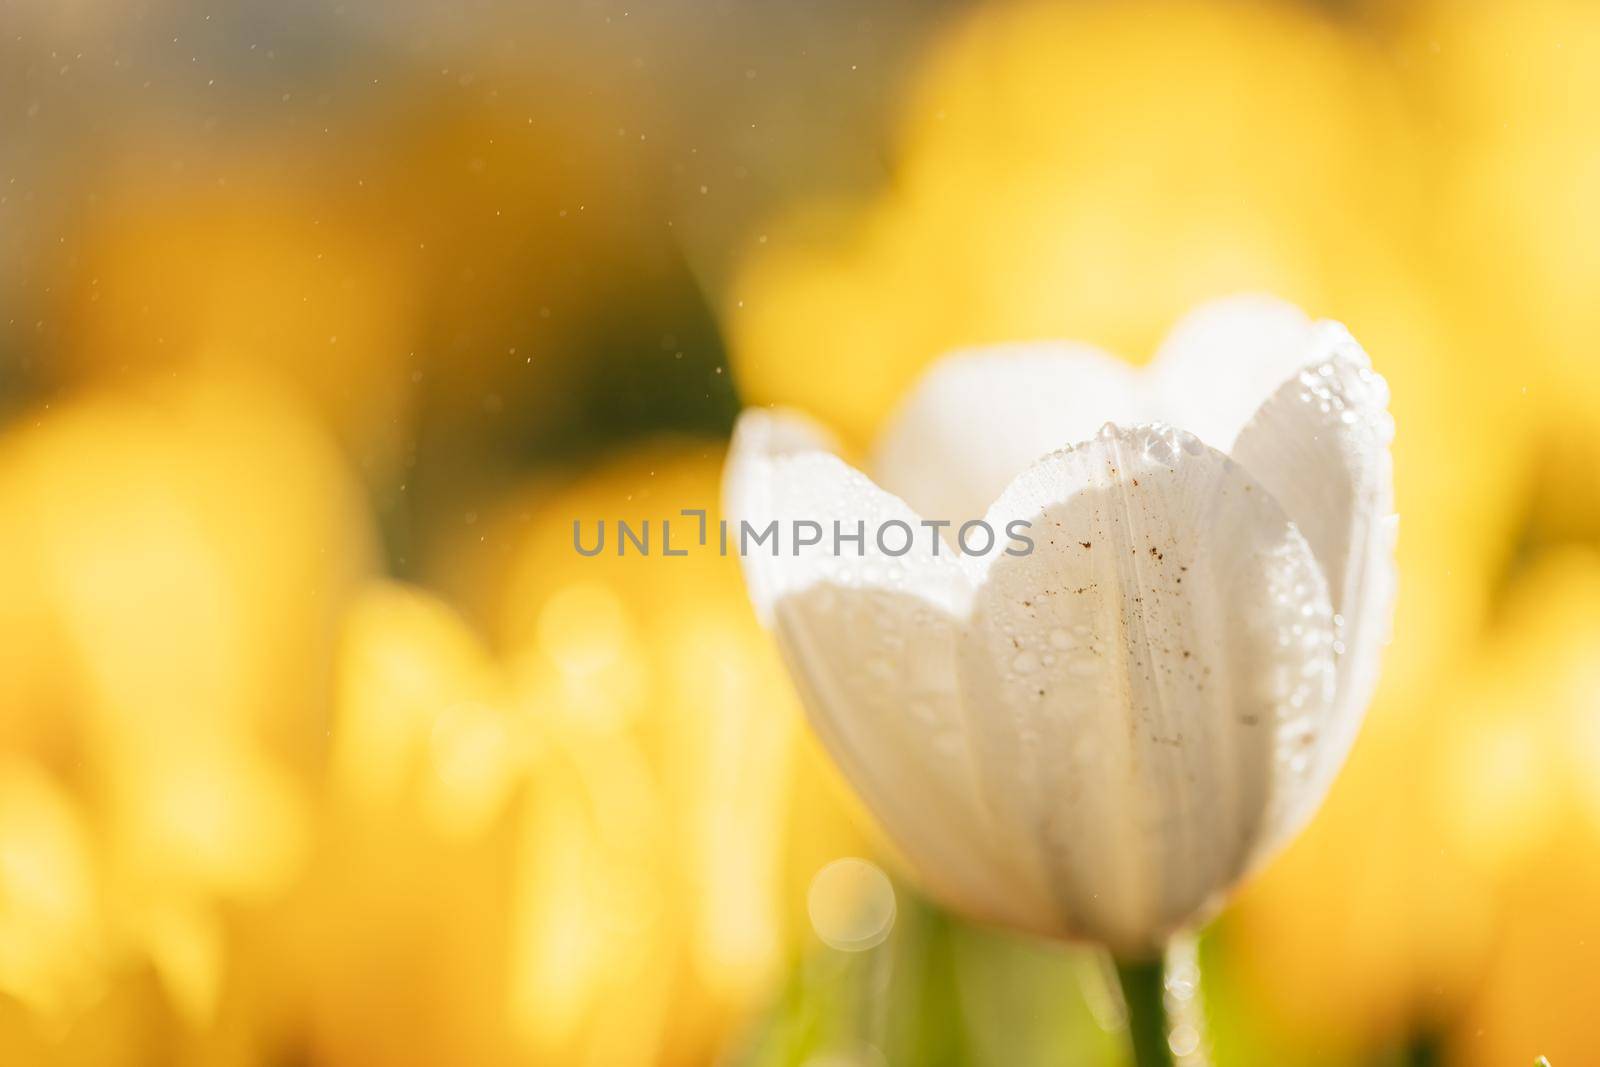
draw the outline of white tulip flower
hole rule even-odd
[[[774,629],[817,734],[925,887],[943,903],[972,917],[1047,936],[1097,940],[1125,960],[1151,959],[1175,932],[1205,917],[1240,879],[1280,848],[1313,813],[1349,750],[1374,688],[1395,590],[1388,388],[1346,329],[1267,297],[1237,297],[1202,306],[1183,320],[1143,370],[1077,344],[1020,344],[949,356],[923,375],[877,443],[869,477],[840,460],[826,433],[800,414],[751,408],[739,420],[725,476],[725,515],[761,528],[778,519],[781,540],[746,548],[742,562],[757,610]],[[953,536],[962,523],[981,517],[1000,538],[991,552],[960,553]],[[897,520],[918,533],[912,551],[891,555],[871,532]],[[1033,551],[1008,554],[1005,530],[1021,519]],[[849,534],[865,523],[863,542],[834,543],[833,522]],[[821,525],[820,543],[794,533],[799,523]],[[942,542],[923,520],[949,520]]]

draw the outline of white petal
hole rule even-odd
[[[791,410],[751,408],[740,416],[731,440],[723,478],[723,514],[732,538],[730,545],[739,544],[739,518],[757,515],[768,506],[765,501],[776,464],[784,457],[809,454],[832,455],[837,451],[837,442],[825,428],[802,413]],[[746,586],[757,613],[766,625],[772,623],[772,607],[777,593],[768,584],[783,575],[770,569],[745,567]],[[765,519],[757,528],[765,527]]]
[[[1240,435],[1232,453],[1277,498],[1305,536],[1326,576],[1335,615],[1338,691],[1333,728],[1319,757],[1319,782],[1325,787],[1342,764],[1376,686],[1381,649],[1388,639],[1395,590],[1392,464],[1390,449],[1394,423],[1387,410],[1388,387],[1354,339],[1337,323],[1320,323],[1315,332],[1312,363],[1288,380],[1266,401]]]
[[[1224,298],[1199,306],[1175,324],[1148,370],[1160,419],[1187,429],[1215,448],[1229,450],[1241,428],[1274,390],[1308,361],[1306,350],[1311,340],[1312,322],[1299,308],[1271,296],[1250,294]]]
[[[1322,577],[1303,538],[1271,497],[1240,466],[1188,434],[1160,427],[1107,428],[1088,444],[1044,458],[1018,478],[989,512],[990,525],[1030,518],[1036,549],[1025,557],[990,556],[972,564],[980,588],[959,667],[972,716],[981,785],[998,821],[1032,843],[1029,856],[1050,888],[1064,928],[1130,953],[1147,952],[1226,889],[1258,858],[1258,850],[1302,788],[1333,687],[1331,611]]]
[[[981,517],[1006,485],[1026,466],[1048,452],[1088,438],[1107,420],[1135,421],[1139,375],[1128,365],[1089,346],[1062,344],[1007,345],[950,356],[935,364],[915,385],[879,439],[871,468],[879,483],[903,498],[923,516],[960,522]]]
[[[773,415],[756,410],[741,416],[725,481],[728,521],[763,528],[775,519],[779,526],[779,553],[754,548],[742,561],[754,597],[764,600],[813,727],[852,786],[936,897],[966,913],[1013,925],[1030,926],[1044,903],[1019,883],[1011,860],[996,850],[976,791],[954,666],[956,634],[971,597],[964,570],[945,547],[932,554],[935,536],[911,509],[835,456],[816,450],[760,452],[761,446],[795,440],[787,429],[770,425]],[[900,521],[916,534],[916,548],[899,557],[886,556],[876,541],[880,525]],[[793,521],[816,521],[825,531],[822,545],[796,548]],[[848,542],[837,554],[832,539],[835,520],[848,535],[864,524],[862,552]],[[903,541],[898,528],[891,528],[885,543],[895,552]]]

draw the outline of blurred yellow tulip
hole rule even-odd
[[[500,672],[471,630],[446,605],[419,590],[377,581],[354,596],[339,635],[330,749],[315,849],[285,917],[293,936],[263,950],[263,959],[275,961],[290,1022],[313,1060],[360,1064],[511,1063],[517,1058],[504,1024],[508,852],[515,839],[507,821],[514,789],[527,773],[526,729],[518,726]]]
[[[736,562],[716,552],[721,446],[659,440],[606,464],[579,482],[547,494],[535,508],[509,507],[505,520],[525,530],[492,612],[522,691],[564,738],[625,738],[640,747],[649,767],[672,856],[666,928],[674,931],[683,966],[670,1015],[669,1062],[695,1062],[707,1052],[706,1035],[723,1035],[771,990],[804,925],[804,889],[817,867],[860,844],[858,816],[805,733],[784,673],[747,604]],[[573,525],[626,520],[636,528],[648,518],[660,539],[662,519],[672,521],[674,546],[688,549],[688,556],[641,555],[582,557],[574,550]],[[679,514],[684,509],[706,509],[707,545],[698,546],[699,518]]]
[[[79,1008],[98,993],[104,977],[106,947],[93,852],[87,829],[70,798],[40,770],[14,759],[0,757],[0,991],[48,1018],[57,1019],[71,1008]]]
[[[1397,714],[1380,697],[1335,789],[1304,835],[1245,892],[1223,922],[1222,943],[1231,973],[1242,988],[1238,1003],[1251,1006],[1245,1024],[1276,1049],[1313,1049],[1356,1061],[1419,1035],[1431,1035],[1459,1011],[1483,967],[1493,929],[1492,883],[1483,870],[1441,842],[1444,832],[1428,784],[1438,733],[1438,715]]]
[[[93,898],[104,906],[110,945],[147,956],[184,1023],[202,1029],[212,1020],[225,979],[225,935],[213,910],[222,900],[254,905],[281,893],[298,874],[308,833],[304,777],[320,762],[330,639],[346,591],[371,562],[371,538],[349,476],[327,442],[293,405],[264,382],[199,380],[78,398],[13,425],[0,444],[0,702],[6,751],[55,776],[82,809],[80,833],[95,841]]]
[[[805,745],[783,676],[746,605],[734,563],[709,549],[686,558],[583,558],[572,547],[572,520],[676,517],[680,507],[714,506],[720,449],[660,442],[525,502],[504,503],[439,550],[444,573],[476,575],[481,585],[461,591],[481,612],[502,620],[489,643],[442,600],[392,582],[372,585],[353,603],[343,629],[323,840],[296,897],[304,947],[279,964],[284,975],[314,974],[304,999],[313,1049],[332,1060],[380,1064],[520,1061],[601,1065],[697,1063],[731,1046],[797,950],[804,885],[823,862],[858,846],[849,815],[811,795],[796,805],[797,783],[815,784],[819,763]],[[478,567],[459,557],[488,552],[491,561]]]
[[[1452,1032],[1452,1043],[1463,1064],[1488,1066],[1545,1052],[1554,1063],[1594,1063],[1593,975],[1600,966],[1600,943],[1591,935],[1594,901],[1600,898],[1600,743],[1600,554],[1592,548],[1570,548],[1536,561],[1513,590],[1495,641],[1470,678],[1462,708],[1452,708],[1449,721],[1466,732],[1485,722],[1503,734],[1497,750],[1487,753],[1499,772],[1476,777],[1476,767],[1448,766],[1439,781],[1451,842],[1474,861],[1496,860],[1496,934],[1473,998]]]
[[[418,782],[429,825],[441,833],[469,837],[481,832],[503,804],[513,774],[524,764],[525,735],[509,725],[508,693],[486,651],[463,622],[435,600],[403,587],[378,585],[368,590],[352,608],[345,625],[330,773],[331,786],[340,799],[358,811],[393,809]]]
[[[1600,431],[1600,363],[1593,354],[1600,337],[1600,303],[1594,296],[1600,272],[1600,158],[1592,117],[1600,106],[1600,10],[1576,0],[1490,0],[1467,5],[1433,2],[1416,5],[1393,33],[1393,43],[1425,104],[1438,188],[1433,228],[1436,270],[1449,291],[1451,315],[1469,332],[1473,347],[1496,353],[1508,366],[1507,386],[1521,395],[1532,415],[1525,434],[1537,449],[1538,494],[1531,519],[1536,538],[1600,540]]]
[[[1491,0],[1467,6],[1438,2],[1417,5],[1399,42],[1432,110],[1444,166],[1439,238],[1445,249],[1440,263],[1468,284],[1478,315],[1527,362],[1525,384],[1553,395],[1577,389],[1589,405],[1600,404],[1600,373],[1588,351],[1600,333],[1600,309],[1593,297],[1593,280],[1600,269],[1600,207],[1592,193],[1600,174],[1592,117],[1600,101],[1600,11],[1580,0]]]
[[[1417,1032],[1446,1035],[1470,1063],[1502,1063],[1544,1052],[1579,1064],[1591,1044],[1589,1007],[1569,992],[1600,959],[1588,948],[1577,913],[1600,889],[1600,823],[1593,807],[1600,754],[1600,558],[1590,549],[1568,549],[1542,558],[1517,580],[1487,639],[1416,720],[1382,719],[1409,727],[1404,735],[1363,738],[1336,799],[1292,851],[1261,880],[1233,915],[1231,953],[1246,980],[1248,998],[1271,1006],[1278,1025],[1287,1027],[1286,1046],[1367,1051]]]

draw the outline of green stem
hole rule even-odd
[[[1164,995],[1163,962],[1159,957],[1153,960],[1133,962],[1117,961],[1117,971],[1127,1011],[1128,1029],[1137,1067],[1172,1067],[1173,1061],[1168,1040]]]

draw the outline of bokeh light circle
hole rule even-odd
[[[863,859],[848,857],[828,863],[813,878],[808,891],[808,912],[813,928],[821,940],[834,949],[850,952],[864,951],[880,945],[889,935],[896,917],[896,901],[889,878],[877,866]]]

